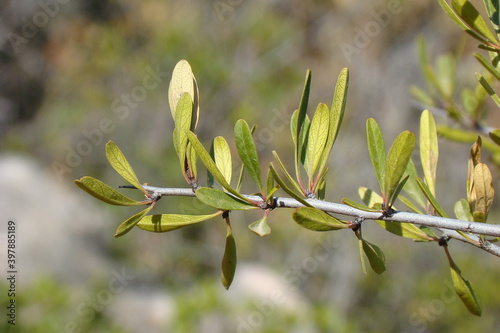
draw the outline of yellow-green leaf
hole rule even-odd
[[[332,104],[330,110],[329,132],[327,141],[319,165],[320,173],[325,168],[331,151],[339,132],[343,120],[347,98],[348,85],[349,79],[349,72],[348,68],[343,68],[339,74],[335,88]]]
[[[314,174],[317,169],[319,163],[327,141],[329,132],[329,125],[330,117],[328,108],[326,104],[320,103],[317,108],[310,125],[308,142],[307,147],[307,161],[305,168],[310,179],[312,179]]]
[[[470,1],[466,0],[452,0],[452,4],[453,8],[458,15],[475,31],[483,36],[491,42],[495,42],[497,40],[480,14]]]
[[[457,201],[454,207],[454,211],[456,218],[465,221],[473,221],[473,217],[471,211],[468,201],[465,199],[459,199],[461,200]]]
[[[119,226],[116,231],[114,236],[116,237],[120,237],[129,232],[134,226],[138,224],[145,215],[152,209],[154,205],[150,205],[149,207],[142,211],[132,216],[122,223]]]
[[[83,190],[89,194],[100,200],[109,204],[121,206],[133,206],[144,205],[144,203],[132,199],[127,197],[99,180],[88,176],[84,176],[79,180],[75,180],[75,184]]]
[[[225,248],[223,257],[221,265],[221,281],[223,285],[228,290],[234,278],[237,262],[237,254],[235,241],[232,232],[231,227],[229,223],[227,223],[227,230]]]
[[[206,187],[202,187],[196,190],[196,196],[199,200],[205,204],[218,209],[225,210],[248,210],[258,208],[254,205],[252,205],[245,201],[242,201],[227,193],[223,191],[217,189]]]
[[[395,199],[394,195],[398,187],[405,172],[407,165],[410,160],[416,141],[415,135],[408,131],[403,131],[396,139],[390,149],[387,156],[385,165],[384,188],[383,198],[388,206],[386,209],[390,208]]]
[[[386,160],[385,145],[381,130],[377,122],[372,118],[368,118],[366,124],[367,140],[369,153],[372,164],[378,181],[381,189],[381,193],[385,193],[385,166]]]
[[[232,182],[231,181],[232,173],[232,161],[231,152],[228,144],[226,140],[221,136],[219,136],[214,139],[214,158],[216,165],[228,183]]]
[[[261,191],[262,192],[263,190],[261,178],[261,172],[259,160],[257,151],[250,128],[245,120],[241,119],[236,122],[234,130],[235,140],[236,147],[239,155],[248,172]]]
[[[187,137],[195,151],[197,155],[208,170],[224,189],[242,200],[247,201],[248,200],[235,190],[234,190],[226,180],[224,176],[219,169],[208,152],[203,146],[198,139],[195,134],[191,132],[187,132]]]
[[[433,194],[430,191],[430,190],[424,182],[419,178],[417,178],[416,181],[425,196],[428,200],[429,202],[436,211],[439,216],[444,217],[449,217],[441,206],[437,201]]]
[[[207,215],[191,215],[171,214],[151,215],[143,217],[138,223],[137,226],[141,229],[152,232],[166,232],[208,220],[217,216],[221,215],[224,211],[217,211],[216,213]]]
[[[468,26],[460,17],[457,13],[454,12],[446,1],[447,0],[438,0],[439,3],[448,15],[451,18],[458,24],[460,28],[473,37],[477,39],[482,42],[487,43],[487,40],[486,40],[480,35],[470,28]]]
[[[360,253],[362,268],[365,275],[367,274],[366,267],[363,254],[364,253],[368,259],[371,269],[377,274],[382,274],[386,270],[385,263],[385,257],[383,253],[379,247],[359,237]]]
[[[293,214],[293,218],[296,223],[305,228],[310,230],[317,231],[328,231],[333,230],[344,229],[349,226],[336,218],[316,208],[310,207],[302,207],[297,209]]]
[[[433,195],[435,195],[435,188],[436,172],[438,160],[438,142],[435,122],[431,113],[427,110],[422,112],[420,120],[420,155],[425,181]]]
[[[134,171],[125,157],[121,151],[113,141],[109,141],[106,145],[106,156],[110,164],[115,170],[118,174],[132,185],[146,194],[147,193],[142,186],[139,181]]]
[[[431,241],[434,239],[425,232],[413,224],[409,223],[394,222],[390,221],[380,220],[375,221],[383,228],[389,232],[402,237],[419,241]]]
[[[451,258],[451,257],[448,253],[448,258],[450,266],[451,272],[452,282],[454,287],[457,294],[469,311],[471,313],[477,316],[481,316],[482,311],[479,303],[477,298],[471,285],[462,275],[460,270]]]
[[[267,221],[267,216],[264,216],[264,217],[252,223],[248,226],[250,230],[260,237],[263,237],[270,234],[271,233],[271,229],[268,224]]]
[[[197,90],[197,86],[195,86],[195,82],[192,70],[189,64],[186,60],[180,60],[176,65],[172,73],[172,77],[169,85],[168,96],[170,108],[172,115],[172,117],[175,121],[176,117],[177,104],[183,93],[188,93],[191,97],[193,103],[196,93],[195,95],[195,90]]]

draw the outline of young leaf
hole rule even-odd
[[[376,209],[382,205],[383,201],[382,197],[377,193],[365,187],[360,187],[358,190],[358,194],[364,203],[369,207],[373,209]]]
[[[397,137],[389,151],[385,165],[384,188],[385,192],[383,195],[386,204],[389,204],[386,209],[390,208],[394,199],[393,195],[398,187],[408,164],[416,142],[415,135],[408,131],[404,131]]]
[[[187,181],[189,182],[189,179],[186,173],[185,167],[186,165],[186,153],[188,142],[186,133],[190,128],[191,124],[192,108],[192,101],[191,96],[187,93],[182,93],[177,105],[175,116],[174,146],[178,155],[182,172]]]
[[[492,182],[492,176],[490,171],[486,164],[478,163],[474,169],[474,187],[476,200],[475,201],[473,216],[475,222],[486,222],[489,211],[493,201],[494,195],[494,188]]]
[[[121,206],[133,206],[144,205],[144,202],[137,201],[127,197],[122,194],[99,180],[88,176],[84,176],[79,180],[75,180],[75,184],[83,190],[89,194],[100,200],[109,204]]]
[[[210,155],[200,142],[194,133],[190,132],[186,132],[187,136],[198,157],[199,157],[207,169],[225,190],[244,201],[249,201],[238,192],[232,188],[223,175],[213,160]]]
[[[328,108],[326,104],[320,103],[317,108],[312,120],[309,131],[309,135],[307,149],[307,163],[305,164],[305,168],[310,180],[312,180],[313,176],[316,171],[327,141],[329,133],[329,123],[330,117]]]
[[[407,166],[405,173],[410,176],[403,189],[410,197],[413,200],[421,207],[425,209],[426,207],[426,202],[418,185],[415,179],[418,177],[416,169],[414,164],[411,159]],[[411,209],[416,211],[420,209],[418,209]]]
[[[214,145],[213,143],[214,151],[214,158],[216,165],[228,183],[230,183],[232,175],[232,161],[231,152],[228,144],[226,140],[221,136],[219,136],[214,139]]]
[[[435,240],[421,229],[410,223],[393,222],[391,221],[377,220],[376,222],[383,228],[387,231],[392,233],[398,236],[419,241],[430,241]]]
[[[106,145],[106,156],[110,164],[115,170],[118,174],[132,185],[146,194],[147,193],[142,186],[139,181],[134,171],[119,148],[116,145],[113,141],[109,141]]]
[[[380,210],[379,209],[375,209],[362,204],[356,202],[352,200],[347,198],[343,198],[342,201],[345,204],[354,208],[365,211],[374,212],[380,212]]]
[[[485,69],[489,72],[498,80],[500,80],[500,72],[493,66],[489,60],[485,58],[482,54],[476,52],[473,55],[481,64]]]
[[[483,36],[487,39],[492,42],[496,41],[495,37],[485,22],[480,14],[474,6],[467,0],[452,0],[452,4],[453,8],[458,15],[474,30]]]
[[[498,145],[500,145],[500,130],[498,129],[497,129],[490,132],[489,133],[490,138]]]
[[[366,123],[366,127],[368,147],[370,158],[378,181],[383,195],[385,192],[385,166],[386,160],[385,145],[383,137],[379,126],[377,122],[373,118],[369,118]]]
[[[416,181],[422,191],[429,202],[436,211],[439,216],[444,217],[449,217],[441,206],[437,201],[433,194],[430,191],[426,184],[419,178],[417,178]]]
[[[296,223],[305,228],[310,230],[317,231],[326,231],[342,229],[348,228],[348,225],[334,217],[316,208],[308,207],[302,207],[297,209],[293,214],[293,218]]]
[[[425,181],[433,195],[435,195],[435,188],[436,172],[438,160],[438,147],[436,127],[434,119],[431,113],[427,110],[422,112],[420,120],[420,155]]]
[[[500,107],[500,98],[496,93],[489,83],[487,81],[481,74],[477,73],[475,73],[475,75],[477,79],[482,86],[498,107]]]
[[[398,197],[404,186],[409,178],[409,175],[407,175],[404,179],[400,181],[393,193],[389,201],[388,202],[388,207],[392,207],[394,203]]]
[[[264,216],[264,217],[252,223],[248,226],[250,230],[260,237],[263,237],[268,235],[272,232],[267,222],[267,216]]]
[[[452,280],[455,290],[457,294],[469,311],[471,313],[477,316],[481,316],[482,311],[480,305],[472,287],[470,283],[463,277],[459,268],[454,262],[451,257],[447,249],[446,248],[446,252],[448,259],[450,267]]]
[[[385,263],[385,257],[383,253],[379,247],[361,238],[360,237],[361,244],[361,248],[364,253],[367,257],[371,267],[376,274],[382,274],[386,270]],[[363,269],[366,275],[366,268]]]
[[[319,162],[319,174],[325,168],[334,143],[338,135],[343,119],[347,97],[349,76],[349,72],[347,68],[343,68],[338,77],[330,110],[328,139],[323,150],[321,158]]]
[[[172,77],[169,86],[168,92],[168,96],[170,108],[172,115],[172,117],[175,121],[176,115],[177,105],[183,93],[188,93],[194,103],[194,98],[198,95],[195,91],[197,88],[191,68],[189,64],[186,60],[180,60],[176,65],[172,73]]]
[[[300,163],[304,161],[303,155],[305,154],[305,148],[308,144],[304,142],[307,137],[306,133],[308,132],[308,124],[307,109],[308,105],[311,81],[311,71],[307,69],[306,77],[302,94],[301,100],[299,106],[298,111],[292,115],[291,127],[292,133],[292,138],[295,138],[295,157],[296,175],[298,180],[300,177]],[[296,116],[294,120],[294,115]]]
[[[222,214],[224,212],[220,210],[213,214],[207,215],[188,215],[172,214],[150,215],[144,217],[138,222],[137,227],[144,230],[152,232],[166,232],[197,223],[208,220]]]
[[[223,257],[221,265],[221,281],[223,285],[228,290],[234,278],[237,262],[237,254],[235,241],[232,232],[231,227],[229,223],[227,223],[227,230],[225,248]]]
[[[202,187],[196,190],[196,196],[199,200],[205,204],[218,209],[225,210],[246,210],[255,209],[259,207],[257,207],[247,202],[249,201],[244,202],[234,197],[223,191],[217,189],[206,187]]]
[[[278,164],[285,175],[290,182],[295,188],[299,193],[300,191],[301,194],[302,190],[299,185],[295,180],[290,174],[287,170],[277,153],[276,151],[272,151],[273,155],[278,163]]]
[[[153,208],[154,204],[153,204],[149,206],[149,207],[127,219],[127,220],[120,224],[115,233],[114,237],[120,237],[129,232],[135,225],[139,223],[144,216]]]
[[[234,130],[235,140],[237,150],[240,157],[247,170],[254,181],[258,186],[261,192],[263,192],[261,177],[261,172],[259,160],[257,151],[250,128],[245,120],[241,119],[236,122]]]
[[[273,177],[280,187],[288,194],[293,198],[300,202],[301,203],[305,206],[312,207],[312,205],[306,201],[289,188],[288,187],[281,178],[276,171],[273,164],[271,163],[270,162],[269,167]]]
[[[456,218],[465,221],[473,221],[473,217],[471,211],[471,209],[467,200],[465,199],[459,199],[461,200],[457,201],[454,207],[454,211]]]
[[[446,1],[447,0],[438,0],[439,3],[451,19],[452,19],[457,23],[460,28],[473,37],[480,41],[487,44],[487,40],[486,40],[480,35],[473,30],[470,29],[462,20],[457,13],[454,12]]]

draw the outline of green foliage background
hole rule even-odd
[[[416,36],[423,33],[432,57],[459,49],[462,35],[434,1],[399,1],[402,10],[356,54],[347,59],[339,46],[341,42],[353,44],[358,31],[374,20],[373,13],[386,9],[391,1],[308,1],[241,1],[221,18],[214,5],[218,1],[122,1],[125,10],[110,22],[100,24],[88,21],[71,12],[57,16],[51,23],[50,43],[45,52],[52,69],[46,102],[33,123],[9,128],[1,150],[32,155],[49,167],[55,161],[64,162],[67,145],[74,147],[83,137],[81,130],[97,128],[103,116],[112,119],[115,129],[74,169],[63,176],[63,182],[72,185],[73,179],[90,174],[110,184],[118,184],[120,179],[108,165],[104,153],[104,143],[111,138],[125,152],[141,180],[157,186],[184,187],[171,138],[173,126],[168,106],[167,91],[170,72],[179,59],[186,58],[192,66],[200,87],[201,113],[197,134],[206,142],[219,134],[231,139],[234,123],[239,117],[259,126],[255,134],[263,164],[272,160],[271,150],[276,149],[289,166],[293,163],[293,148],[287,124],[279,131],[268,131],[281,121],[286,122],[299,102],[305,69],[312,69],[313,81],[310,105],[330,101],[337,74],[344,67],[349,67],[351,74],[346,117],[332,154],[326,200],[337,201],[342,197],[355,197],[359,186],[376,186],[365,143],[364,126],[366,117],[375,117],[390,141],[403,129],[416,131],[420,110],[412,107],[408,87],[422,82],[416,51]],[[483,311],[482,318],[470,316],[456,297],[448,302],[443,301],[448,273],[445,256],[436,248],[389,236],[373,224],[362,231],[386,253],[388,270],[383,274],[365,276],[361,273],[356,239],[339,235],[327,236],[304,231],[291,221],[291,211],[277,211],[269,218],[273,233],[262,240],[247,230],[247,224],[259,215],[232,213],[233,231],[238,241],[239,263],[261,264],[281,278],[291,269],[313,255],[315,247],[328,237],[335,237],[335,251],[312,272],[302,276],[298,289],[301,307],[276,305],[254,332],[456,332],[491,331],[499,328],[500,295],[496,292],[500,268],[497,258],[472,248],[451,243],[455,258],[481,300]],[[247,294],[235,301],[231,289],[227,292],[220,287],[218,277],[225,232],[223,222],[216,226],[209,223],[186,228],[170,234],[151,234],[135,230],[119,240],[109,239],[106,250],[117,262],[147,273],[149,283],[160,287],[172,298],[174,311],[163,330],[170,332],[203,332],[205,327],[215,327],[222,332],[235,332],[241,319],[259,311],[258,300]],[[77,318],[74,312],[84,295],[93,295],[107,284],[97,273],[84,291],[59,283],[58,276],[42,271],[35,284],[20,289],[19,332],[62,332],[66,323]],[[452,203],[464,194],[469,146],[440,140],[441,154],[437,180],[437,194],[450,212]],[[157,66],[167,75],[156,89],[148,91],[147,97],[122,120],[112,109],[113,101],[142,83],[148,69]],[[80,324],[83,331],[131,332],[106,311]],[[158,203],[157,211],[205,214],[210,211],[194,204],[192,198],[169,198]],[[474,84],[473,72],[480,69],[468,51],[475,48],[475,43],[465,39],[465,49],[457,79],[459,85],[470,86]],[[115,221],[120,221],[129,213],[110,207]],[[73,187],[83,201],[93,199]],[[108,233],[111,237],[116,227],[110,220]],[[498,118],[494,114],[490,125],[498,127]],[[490,218],[493,222],[499,211],[492,211]],[[2,318],[0,330],[9,329]],[[141,316],[141,310],[130,315]]]

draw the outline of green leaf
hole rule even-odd
[[[473,37],[480,41],[487,44],[487,40],[486,40],[480,35],[474,31],[469,28],[462,20],[457,13],[454,12],[446,1],[447,0],[438,0],[439,3],[451,19],[452,19],[457,23],[460,28]]]
[[[232,194],[244,201],[248,201],[248,199],[244,197],[238,192],[232,188],[223,175],[213,160],[210,155],[200,142],[194,133],[190,132],[186,132],[189,141],[196,152],[198,156],[207,169],[219,183],[223,188]]]
[[[455,291],[469,311],[471,313],[477,316],[481,316],[482,312],[480,305],[472,287],[470,283],[463,277],[459,268],[454,262],[447,251],[447,254],[450,266],[452,281]]]
[[[434,100],[431,95],[427,93],[427,92],[416,86],[411,86],[410,88],[410,92],[414,98],[425,106],[434,106]]]
[[[154,205],[153,204],[149,206],[149,207],[127,219],[127,220],[120,224],[115,233],[114,237],[120,237],[124,235],[130,231],[135,225],[139,223],[144,216],[152,209]]]
[[[237,150],[240,157],[248,172],[254,181],[258,186],[261,192],[263,192],[261,177],[261,172],[259,160],[257,151],[252,135],[250,128],[245,120],[241,119],[236,122],[234,130],[235,140]]]
[[[487,81],[481,74],[477,73],[475,73],[475,75],[477,79],[482,86],[498,107],[500,107],[500,99],[499,97],[488,82]]]
[[[195,96],[199,95],[194,91],[198,89],[197,88],[191,68],[189,64],[186,60],[180,60],[176,65],[172,73],[172,77],[169,85],[168,94],[169,104],[173,119],[176,120],[176,115],[177,105],[183,93],[188,93],[194,103]]]
[[[136,226],[141,229],[152,232],[168,232],[176,229],[194,224],[211,219],[222,214],[224,211],[217,211],[216,213],[207,215],[189,215],[171,214],[151,215],[143,217]]]
[[[435,188],[436,172],[438,160],[438,142],[435,122],[431,113],[427,110],[422,112],[420,120],[420,155],[425,181],[433,195],[435,195]]]
[[[388,203],[388,207],[392,207],[406,183],[409,178],[409,175],[408,175],[400,181],[393,193]]]
[[[485,69],[489,72],[498,80],[500,80],[500,72],[493,66],[489,60],[488,60],[483,56],[479,53],[475,52],[477,53],[473,53],[473,55],[481,64]]]
[[[268,224],[267,221],[267,216],[264,216],[264,217],[252,223],[248,226],[250,230],[260,237],[263,237],[268,235],[271,233],[271,229]]]
[[[385,192],[383,195],[386,204],[389,204],[384,208],[388,209],[391,207],[394,200],[394,195],[405,172],[408,163],[409,163],[416,141],[415,135],[408,131],[404,131],[397,137],[388,153],[385,165],[385,174],[384,179],[385,183],[384,188]]]
[[[205,204],[218,209],[225,210],[247,210],[259,208],[247,202],[242,201],[234,197],[223,191],[217,189],[206,187],[202,187],[196,190],[196,196],[199,200]]]
[[[435,240],[425,232],[413,224],[409,223],[394,222],[390,221],[380,220],[375,220],[379,225],[387,231],[392,233],[398,236],[419,241],[430,241]]]
[[[317,231],[326,231],[342,229],[348,228],[348,225],[336,218],[316,208],[310,207],[302,207],[297,209],[293,214],[293,218],[296,223],[305,228],[310,230]]]
[[[292,136],[295,140],[295,157],[296,175],[298,180],[300,177],[300,163],[304,161],[303,155],[305,154],[305,148],[307,145],[305,141],[307,137],[308,128],[308,124],[307,109],[308,105],[311,81],[311,71],[307,69],[306,73],[306,77],[302,94],[301,100],[299,106],[298,111],[292,115],[291,128],[292,132]]]
[[[456,203],[454,207],[454,211],[456,218],[465,221],[473,221],[473,218],[469,204],[467,200],[463,198],[456,202]]]
[[[430,190],[426,184],[419,178],[417,178],[416,181],[422,191],[429,202],[436,211],[439,216],[444,217],[449,217],[441,206],[437,201],[433,194],[430,191]]]
[[[496,41],[495,37],[476,8],[472,4],[472,3],[466,0],[452,0],[452,4],[453,8],[458,15],[474,30],[483,36],[487,39],[492,42]]]
[[[342,198],[342,202],[347,205],[352,207],[363,211],[376,212],[380,212],[380,210],[379,209],[375,209],[362,204],[356,202],[350,199],[346,198]]]
[[[358,194],[364,203],[369,207],[373,209],[379,210],[379,207],[381,207],[383,200],[381,196],[372,190],[365,187],[360,187],[358,190]]]
[[[192,108],[192,103],[191,96],[187,93],[183,93],[177,104],[177,107],[175,115],[174,145],[179,159],[182,172],[188,182],[189,182],[186,172],[185,168],[186,164],[186,153],[188,142],[186,133],[190,128],[191,124]]]
[[[221,281],[223,285],[226,289],[229,289],[234,277],[237,264],[237,254],[235,241],[232,232],[231,227],[229,223],[227,223],[227,230],[225,248],[223,257],[221,265]]]
[[[328,108],[326,104],[320,103],[317,108],[312,120],[309,131],[309,135],[307,149],[307,162],[305,166],[306,172],[311,180],[316,171],[328,138],[329,132],[329,123],[330,117]]]
[[[364,253],[368,259],[368,260],[373,271],[377,274],[382,274],[386,270],[385,263],[385,257],[383,253],[379,247],[361,238],[359,239],[360,243],[361,257],[363,269],[364,273],[367,274],[363,255],[362,253]]]
[[[327,141],[319,165],[320,173],[326,166],[329,155],[336,140],[343,120],[347,98],[348,85],[349,79],[349,72],[348,68],[343,68],[338,77],[334,93],[332,104],[330,109],[329,130],[328,140]]]
[[[381,130],[377,122],[373,118],[369,118],[366,123],[366,127],[368,147],[370,158],[378,181],[381,189],[381,193],[385,193],[385,166],[386,160],[385,145]]]
[[[186,150],[186,160],[187,158],[188,167],[191,173],[191,176],[195,179],[197,179],[197,157],[196,152],[190,143],[188,143]]]
[[[230,183],[232,175],[232,161],[231,152],[228,144],[226,140],[221,136],[219,136],[214,139],[214,145],[213,143],[214,151],[214,157],[215,163],[218,168],[221,172],[227,182]]]
[[[473,213],[474,221],[479,222],[486,222],[489,211],[493,201],[494,195],[494,189],[492,181],[492,176],[490,171],[487,165],[482,163],[478,163],[474,169],[474,180],[475,202],[474,209]]]
[[[426,202],[418,185],[415,179],[418,177],[416,169],[414,164],[412,160],[410,159],[405,172],[410,176],[403,189],[410,197],[413,200],[422,208],[426,209]]]
[[[285,175],[289,181],[295,188],[299,192],[301,193],[302,191],[299,185],[295,180],[290,174],[287,170],[276,151],[272,151],[273,155],[278,163],[278,164]]]
[[[306,201],[287,186],[278,174],[275,169],[273,164],[271,162],[269,166],[269,167],[274,179],[283,190],[293,198],[300,202],[301,203],[305,206],[312,207],[312,205]]]
[[[99,180],[88,176],[86,176],[74,181],[76,185],[89,194],[98,199],[109,204],[121,206],[135,206],[144,205],[144,202],[137,201],[127,197],[122,194]]]
[[[116,145],[113,141],[109,141],[106,145],[106,156],[110,164],[115,170],[118,174],[132,185],[146,194],[147,193],[142,186],[139,181],[134,171],[121,151]]]

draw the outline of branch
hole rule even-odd
[[[315,199],[306,199],[311,205],[325,212],[334,213],[369,220],[381,220],[419,225],[438,228],[443,232],[443,236],[459,240],[475,246],[490,253],[500,257],[500,247],[489,242],[481,240],[477,235],[485,235],[489,236],[500,237],[500,225],[465,221],[461,220],[436,216],[397,211],[389,216],[384,215],[379,212],[372,212],[360,210],[350,206],[343,204],[323,201]],[[154,196],[185,196],[196,197],[195,192],[190,188],[162,188],[151,186],[143,186],[147,191],[152,192]],[[276,208],[295,208],[304,207],[304,205],[292,198],[274,197]],[[251,195],[243,195],[256,202],[263,202],[261,196]],[[461,231],[476,235],[467,236],[475,242],[472,242],[456,232]]]

